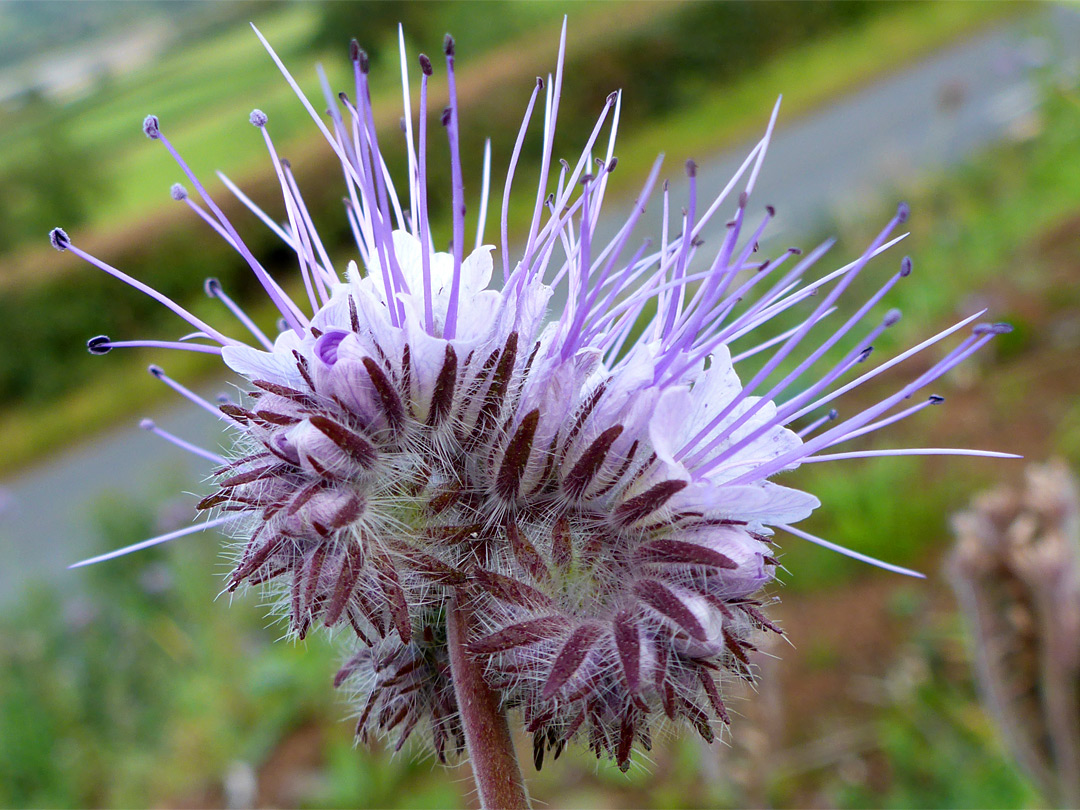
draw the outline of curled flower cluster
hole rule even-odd
[[[254,346],[225,335],[163,296],[80,250],[58,229],[52,241],[159,299],[197,330],[178,342],[92,340],[91,353],[131,344],[213,352],[248,383],[241,401],[212,406],[154,368],[165,382],[228,422],[236,443],[229,460],[147,427],[218,463],[216,490],[198,505],[214,518],[139,547],[210,526],[224,526],[240,543],[228,586],[269,585],[298,638],[320,626],[350,628],[359,648],[337,677],[356,692],[359,735],[397,731],[399,746],[418,725],[427,726],[440,760],[465,744],[446,629],[450,604],[469,604],[468,652],[505,709],[517,709],[535,744],[536,765],[576,736],[626,768],[635,745],[649,747],[654,726],[666,719],[686,721],[708,740],[728,719],[718,682],[724,672],[751,678],[749,653],[761,631],[775,631],[755,597],[775,576],[774,529],[826,543],[791,526],[819,506],[816,497],[769,480],[804,463],[874,454],[822,452],[916,413],[941,397],[896,411],[898,406],[1006,329],[984,324],[895,393],[841,421],[827,407],[836,397],[963,328],[975,315],[857,377],[879,334],[899,320],[897,311],[872,314],[888,291],[912,272],[908,260],[834,332],[818,326],[870,260],[899,239],[891,234],[908,216],[904,205],[857,260],[810,283],[802,277],[830,246],[760,258],[757,244],[775,211],[767,206],[751,227],[750,199],[776,116],[733,179],[706,207],[698,203],[695,164],[688,162],[689,194],[683,214],[672,221],[667,185],[662,192],[663,228],[657,244],[633,236],[660,177],[656,161],[627,221],[606,244],[595,236],[614,157],[621,94],[610,96],[579,158],[551,175],[566,30],[555,77],[537,83],[510,159],[502,206],[501,281],[494,283],[493,247],[483,240],[488,184],[483,188],[475,248],[467,253],[452,39],[444,47],[450,104],[441,116],[452,154],[452,242],[448,253],[435,250],[427,213],[428,85],[434,66],[421,55],[420,117],[413,121],[402,41],[408,200],[403,206],[386,169],[373,120],[364,53],[354,45],[355,93],[331,96],[326,120],[299,94],[342,163],[358,260],[339,276],[317,233],[287,161],[277,157],[263,112],[252,112],[280,179],[288,223],[283,229],[226,180],[227,185],[280,236],[297,257],[305,297],[297,302],[265,271],[150,116],[143,129],[175,156],[206,207],[177,185],[171,191],[238,250],[281,313],[282,331],[269,339],[212,279],[205,286],[253,333]],[[506,213],[514,173],[534,108],[542,97],[545,113],[543,159],[533,215],[523,249],[511,261]],[[759,338],[763,325],[810,302],[814,307],[778,337]],[[707,256],[701,231],[726,206],[732,218]],[[740,360],[771,351],[761,369],[744,384],[735,370]],[[854,329],[846,355],[824,372],[812,368]],[[606,149],[594,160],[598,138],[610,120]]]

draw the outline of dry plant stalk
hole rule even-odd
[[[958,539],[950,561],[951,578],[964,613],[971,625],[980,687],[1012,753],[1054,806],[1080,807],[1080,493],[1077,482],[1063,462],[1029,466],[1024,491],[1003,487],[976,497],[970,509],[953,516],[953,527]]]

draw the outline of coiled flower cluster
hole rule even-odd
[[[663,230],[656,245],[633,236],[660,177],[656,161],[627,221],[604,243],[595,230],[612,170],[621,94],[612,94],[577,162],[551,175],[565,32],[557,72],[534,89],[509,165],[502,208],[501,279],[495,283],[494,247],[483,240],[488,186],[484,186],[475,248],[466,254],[453,40],[445,48],[450,106],[441,115],[452,153],[452,240],[449,252],[436,251],[427,214],[427,98],[433,64],[421,55],[420,118],[413,120],[404,50],[408,200],[403,206],[386,170],[370,106],[366,55],[354,44],[355,93],[326,98],[332,110],[325,119],[300,95],[342,163],[357,257],[339,275],[315,229],[288,163],[277,156],[262,112],[251,113],[279,175],[288,223],[283,228],[228,184],[295,252],[306,299],[296,300],[271,278],[150,116],[143,130],[173,153],[204,205],[177,184],[172,192],[237,248],[281,313],[281,333],[269,339],[212,279],[206,286],[252,333],[254,346],[227,335],[75,246],[62,230],[52,232],[54,247],[71,251],[161,300],[197,330],[177,342],[90,340],[92,353],[135,344],[215,353],[247,383],[241,400],[212,406],[155,368],[162,380],[227,421],[236,442],[230,458],[187,446],[218,464],[215,490],[198,505],[213,519],[140,546],[210,526],[226,526],[239,548],[227,588],[266,585],[298,638],[321,626],[345,630],[358,646],[336,680],[355,692],[359,736],[395,732],[399,747],[417,727],[426,727],[440,760],[466,745],[446,623],[451,604],[469,605],[467,652],[504,709],[516,710],[533,738],[536,765],[577,737],[626,769],[636,744],[648,748],[658,723],[685,721],[709,741],[728,718],[720,690],[723,672],[752,678],[749,654],[760,632],[780,632],[764,615],[757,594],[776,576],[775,528],[824,543],[794,527],[819,505],[816,497],[770,480],[806,462],[874,454],[822,452],[936,404],[937,396],[897,412],[897,407],[1006,328],[985,324],[896,392],[833,426],[832,399],[971,323],[976,315],[858,377],[875,339],[900,318],[894,310],[871,316],[889,289],[912,273],[908,260],[835,332],[819,328],[839,297],[908,217],[904,205],[857,260],[810,283],[802,278],[829,246],[761,258],[757,245],[773,208],[752,214],[750,197],[776,117],[731,182],[699,215],[695,164],[688,162],[689,194],[680,223],[663,188]],[[545,155],[525,247],[511,257],[506,214],[514,172],[534,107],[543,94]],[[807,302],[816,305],[780,336],[759,337],[765,324]],[[701,232],[725,205],[732,216],[707,259]],[[767,350],[770,358],[748,381],[741,381],[735,364]],[[841,361],[818,371],[826,352],[858,328]],[[604,125],[610,124],[605,154],[592,157]]]

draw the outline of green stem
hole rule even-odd
[[[500,708],[498,697],[484,681],[480,664],[467,653],[468,631],[471,624],[471,610],[466,597],[456,593],[450,599],[447,609],[448,644],[452,678],[465,736],[467,749],[482,808],[486,810],[528,810],[529,802],[505,712]]]

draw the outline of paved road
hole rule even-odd
[[[1032,68],[1052,60],[1056,70],[1075,71],[1080,54],[1080,14],[1070,8],[1049,8],[1041,19],[1043,35],[1055,30],[1070,52],[1056,55],[1050,39],[1033,31],[1031,20],[987,32],[797,121],[780,120],[754,197],[759,207],[771,202],[779,210],[772,236],[791,244],[828,223],[831,217],[853,215],[890,189],[907,184],[917,175],[952,164],[991,142],[1026,130],[1037,100]],[[64,570],[67,564],[98,551],[89,515],[93,504],[112,491],[135,499],[160,497],[166,481],[199,481],[211,466],[163,444],[160,440],[130,424],[64,452],[0,485],[0,604],[14,599],[35,579],[51,580],[66,590],[78,588],[79,574]],[[161,426],[213,448],[221,438],[210,415],[191,407],[174,407],[154,416]],[[742,160],[746,147],[700,161],[699,188],[719,189]],[[183,542],[206,543],[208,556],[216,553],[216,539],[196,536]],[[673,200],[686,196],[678,181],[673,185]]]

